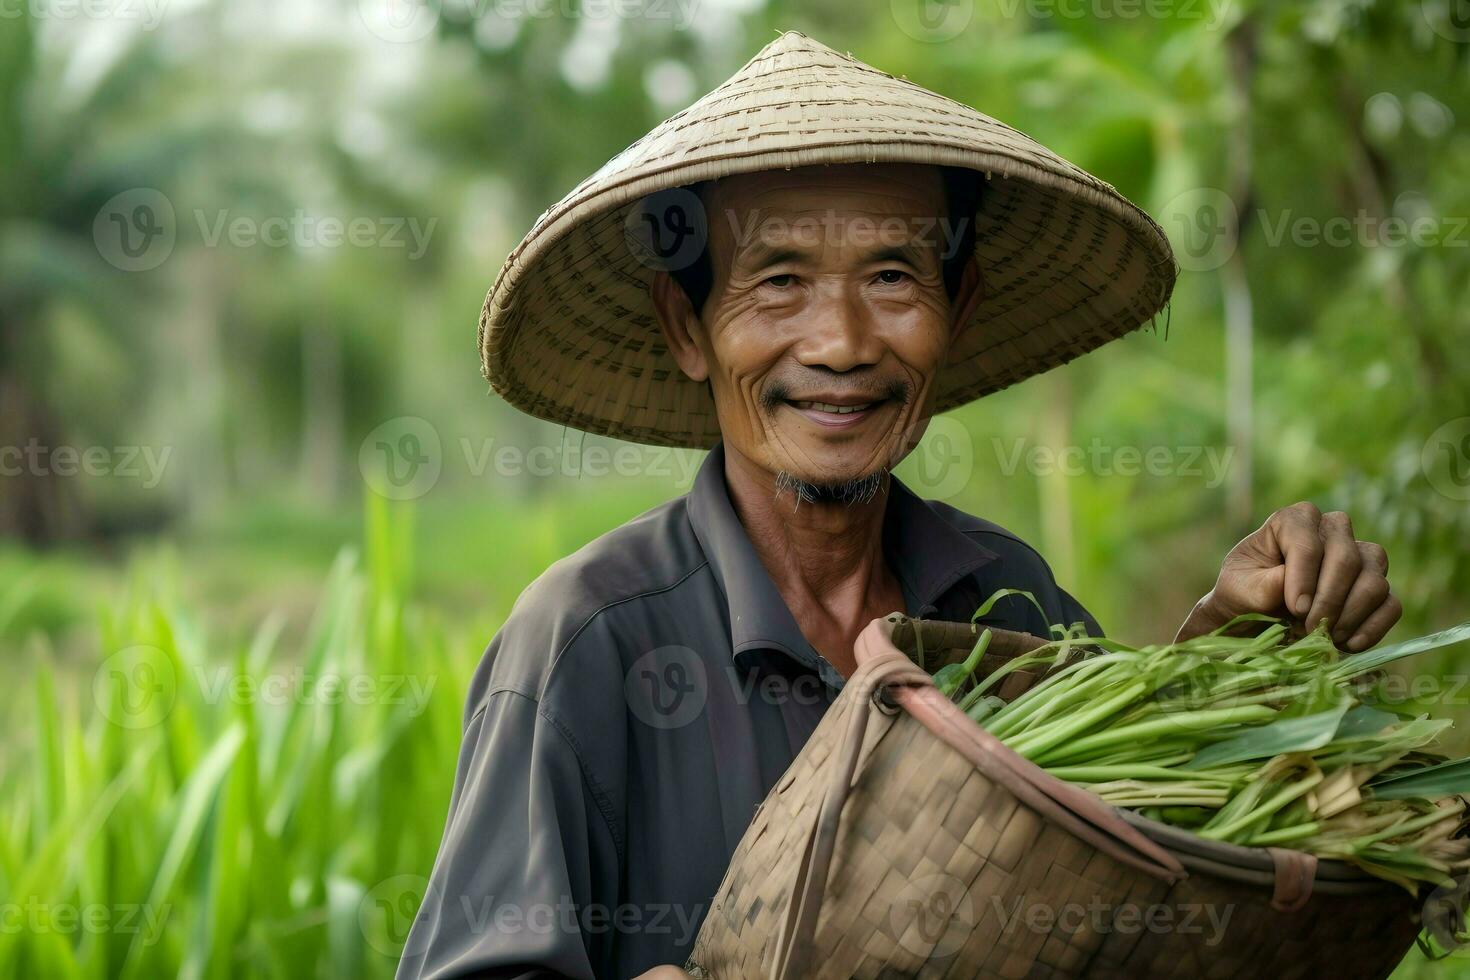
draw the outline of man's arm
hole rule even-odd
[[[503,690],[489,692],[466,726],[447,826],[426,894],[408,938],[397,974],[399,980],[457,977],[530,978],[562,977],[595,980],[604,950],[594,948],[578,926],[580,911],[595,903],[615,908],[618,877],[616,849],[605,819],[587,790],[577,756],[556,724],[540,712],[538,702],[523,692]]]

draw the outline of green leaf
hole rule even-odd
[[[1372,736],[1377,734],[1389,726],[1398,723],[1402,720],[1398,715],[1383,711],[1368,705],[1359,705],[1348,711],[1343,717],[1334,736],[1332,741],[1341,741]]]
[[[1381,800],[1395,800],[1411,798],[1422,798],[1432,800],[1463,793],[1470,793],[1470,758],[1448,761],[1407,773],[1395,775],[1369,782],[1368,786],[1374,798]]]
[[[1342,701],[1334,709],[1309,715],[1280,719],[1202,749],[1184,768],[1192,770],[1256,759],[1268,759],[1286,753],[1317,749],[1332,741],[1348,710],[1349,701]]]
[[[946,665],[934,674],[934,683],[946,697],[951,697],[973,673],[981,661],[993,635],[991,630],[986,629],[981,634],[970,654],[962,663]]]
[[[1470,639],[1470,621],[1426,636],[1365,652],[1345,659],[1333,669],[1332,675],[1339,680],[1355,677],[1378,669],[1392,662]]]

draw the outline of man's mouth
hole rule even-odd
[[[853,426],[873,415],[876,410],[888,403],[889,399],[882,399],[858,402],[854,401],[831,401],[819,399],[806,400],[788,399],[786,403],[808,419],[823,426],[843,428]]]

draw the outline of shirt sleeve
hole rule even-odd
[[[585,935],[578,923],[588,907],[617,905],[617,850],[603,814],[588,788],[577,755],[560,726],[529,695],[511,689],[491,692],[466,724],[446,829],[421,907],[409,933],[396,980],[425,980],[454,977],[527,978],[562,977],[593,980],[606,956],[594,934]]]

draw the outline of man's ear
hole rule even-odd
[[[697,383],[707,380],[709,373],[707,358],[695,339],[702,329],[702,324],[683,288],[666,271],[656,271],[650,287],[650,294],[662,334],[669,349],[684,374]]]
[[[984,293],[984,286],[977,258],[972,254],[964,265],[952,307],[953,316],[952,321],[951,346],[958,342],[960,338],[973,324],[975,311]]]

